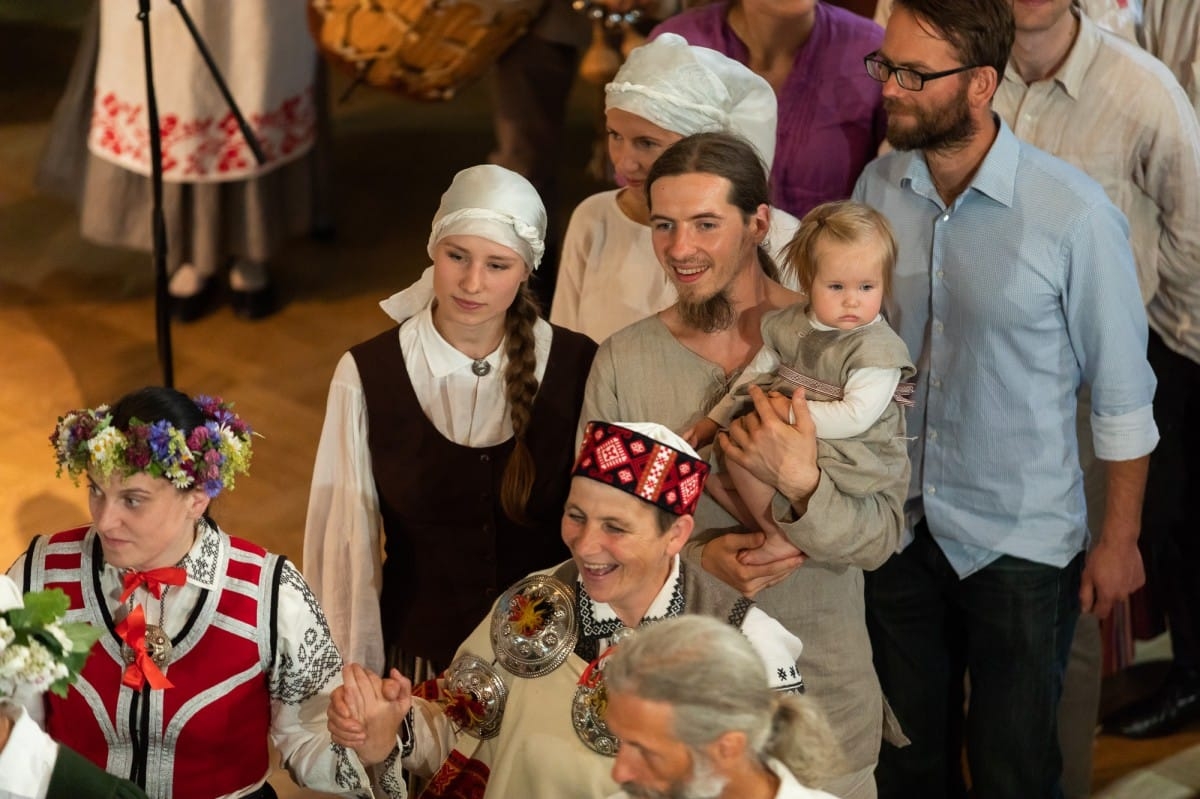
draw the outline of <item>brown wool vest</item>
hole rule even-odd
[[[457,647],[488,612],[497,595],[525,574],[561,561],[567,554],[559,529],[575,453],[575,434],[586,381],[597,345],[584,336],[555,326],[545,375],[535,398],[526,440],[536,467],[536,478],[527,507],[528,527],[510,520],[501,509],[500,490],[505,464],[514,447],[513,438],[493,447],[471,448],[447,440],[425,416],[410,382],[394,328],[351,349],[361,378],[368,415],[368,441],[386,539],[381,598],[381,619],[385,645],[428,659],[439,669],[448,665]]]

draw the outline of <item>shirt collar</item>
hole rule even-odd
[[[1086,75],[1100,48],[1102,35],[1100,28],[1084,14],[1075,14],[1079,24],[1076,38],[1066,59],[1055,75],[1055,79],[1072,99],[1079,99]]]
[[[996,138],[968,187],[959,198],[958,202],[971,191],[975,191],[1011,208],[1015,192],[1016,174],[1020,158],[1020,142],[1003,119],[993,112],[992,117],[998,125]],[[923,153],[913,151],[907,154],[910,160],[901,179],[901,185],[906,186],[918,194],[942,204]]]
[[[462,370],[470,370],[475,360],[456,349],[442,337],[432,322],[432,305],[426,305],[424,309],[417,313],[412,319],[429,369],[433,376],[439,379]],[[483,359],[491,366],[491,370],[498,373],[501,367],[501,346],[497,348]]]
[[[218,562],[220,555],[220,542],[221,534],[216,526],[205,522],[200,525],[201,531],[181,564],[187,572],[189,582],[209,590],[216,588]]]
[[[1086,15],[1073,12],[1079,24],[1078,31],[1066,58],[1052,78],[1073,101],[1079,99],[1085,77],[1100,48],[1103,35],[1099,26]],[[1010,57],[1005,73],[1004,80],[1019,85],[1023,94],[1028,85],[1018,73],[1014,63]]]

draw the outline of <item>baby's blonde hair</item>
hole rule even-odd
[[[860,244],[873,240],[878,243],[882,280],[882,290],[884,298],[890,297],[892,277],[897,257],[897,245],[890,225],[884,216],[869,206],[849,200],[821,203],[804,216],[797,232],[784,251],[784,262],[780,271],[793,273],[804,294],[810,294],[818,271],[816,253],[819,242],[824,239],[850,244]]]

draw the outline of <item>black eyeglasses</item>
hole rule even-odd
[[[911,91],[922,91],[926,82],[967,71],[975,68],[979,65],[967,65],[939,72],[925,73],[908,68],[898,67],[878,57],[877,52],[873,52],[864,58],[864,62],[868,75],[873,79],[881,83],[886,83],[890,77],[895,76],[897,84],[902,88]]]

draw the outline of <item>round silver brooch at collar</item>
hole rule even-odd
[[[457,728],[473,737],[483,740],[496,736],[499,732],[507,697],[507,688],[500,676],[487,662],[473,655],[465,654],[456,659],[447,670],[442,695],[439,701],[446,716]]]
[[[607,707],[607,690],[601,672],[592,684],[582,684],[577,687],[572,703],[572,723],[581,741],[589,748],[602,755],[610,757],[615,756],[619,747],[619,741],[610,731],[605,722]]]
[[[560,580],[548,575],[533,575],[517,583],[500,597],[492,614],[491,637],[497,661],[512,674],[526,678],[537,678],[549,673],[561,665],[573,650],[578,640],[579,632],[574,606],[574,592]]]

